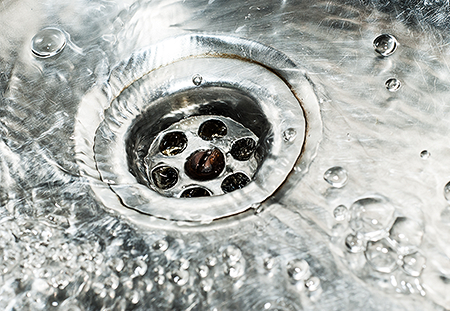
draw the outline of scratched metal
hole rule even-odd
[[[0,308],[4,310],[383,310],[450,310],[450,185],[450,148],[447,140],[450,133],[449,3],[445,1],[310,1],[266,0],[254,1],[222,0],[88,1],[4,0],[0,2]],[[124,206],[108,182],[100,177],[93,149],[80,154],[79,146],[94,146],[98,128],[110,107],[97,97],[90,97],[97,89],[114,90],[118,67],[130,61],[122,74],[133,79],[146,63],[133,62],[132,54],[155,50],[164,41],[180,38],[223,38],[237,61],[243,58],[272,73],[287,72],[282,78],[293,91],[313,90],[314,100],[303,107],[307,128],[304,139],[304,152],[281,187],[266,200],[241,213],[202,224],[188,224],[140,213],[132,206]],[[39,57],[37,33],[48,27],[59,29],[67,44],[49,57]],[[374,53],[373,40],[385,32],[396,37],[399,46],[393,55],[384,58]],[[402,85],[394,93],[384,86],[389,78],[397,78]],[[176,45],[162,57],[184,54],[188,45]],[[82,108],[91,99],[92,110]],[[253,50],[246,47],[263,46],[267,48]],[[283,55],[284,64],[274,55]],[[246,46],[241,42],[257,42]]]

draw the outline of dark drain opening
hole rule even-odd
[[[244,212],[271,196],[286,179],[296,164],[303,146],[306,123],[300,103],[287,84],[271,71],[257,64],[236,59],[207,57],[186,59],[162,66],[145,65],[139,72],[130,71],[126,63],[116,69],[110,80],[113,98],[100,98],[110,101],[103,120],[97,126],[92,150],[96,168],[102,179],[119,199],[122,206],[150,215],[169,220],[191,221],[203,223]],[[188,176],[185,166],[190,155],[217,148],[225,159],[224,169],[220,166],[212,179],[196,180]],[[296,75],[303,83],[299,93],[310,99],[315,99],[306,78]],[[211,158],[199,156],[193,166],[211,165]],[[203,78],[200,84],[193,84],[193,73],[197,73]],[[89,154],[90,146],[84,146],[84,139],[80,144],[81,151]],[[89,109],[89,96],[83,106]],[[160,167],[168,167],[172,169],[154,170]],[[143,53],[142,57],[146,59],[150,54]],[[100,193],[106,198],[109,193]]]
[[[256,99],[240,90],[229,87],[201,87],[180,92],[160,99],[150,104],[148,109],[136,119],[129,132],[126,142],[127,159],[130,172],[135,176],[138,182],[166,196],[188,198],[222,194],[245,187],[257,172],[265,157],[270,151],[272,129],[270,124]],[[177,189],[171,189],[183,178],[188,180]],[[240,165],[247,165],[247,174],[239,172]],[[190,187],[194,182],[204,182],[191,189]],[[233,168],[233,162],[250,162],[237,165]],[[158,146],[158,150],[152,151],[153,146]],[[217,186],[210,185],[217,180]]]

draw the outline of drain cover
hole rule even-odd
[[[107,84],[87,95],[78,113],[86,115],[88,110],[96,109],[103,114],[90,125],[79,126],[81,137],[88,135],[93,140],[80,140],[78,146],[83,156],[82,165],[86,174],[95,177],[97,173],[101,180],[108,185],[124,207],[149,215],[168,220],[206,222],[241,213],[264,202],[284,183],[294,167],[298,166],[299,157],[304,147],[307,126],[304,101],[309,101],[311,107],[316,104],[311,88],[305,77],[300,76],[304,81],[305,90],[292,90],[289,85],[289,75],[276,70],[295,66],[286,56],[267,47],[245,40],[215,37],[181,37],[140,52],[118,66],[113,72]],[[193,49],[183,49],[187,56],[175,55],[165,59],[175,44],[186,47],[186,41]],[[270,67],[258,59],[273,62]],[[85,161],[89,149],[91,161]],[[232,53],[239,48],[242,55]],[[242,57],[254,54],[254,58]],[[104,196],[103,190],[97,195]]]

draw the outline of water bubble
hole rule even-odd
[[[199,265],[197,268],[197,272],[200,277],[201,278],[205,278],[207,277],[209,273],[209,269],[207,265]]]
[[[227,263],[229,265],[233,265],[239,261],[242,257],[242,253],[240,249],[235,246],[231,245],[230,245],[223,251],[222,255],[224,259]]]
[[[137,304],[139,302],[140,298],[139,292],[135,290],[132,291],[127,293],[126,294],[127,298],[129,299],[132,304]]]
[[[186,174],[191,178],[195,180],[202,181],[211,180],[219,176],[225,167],[225,157],[223,153],[217,148],[205,150],[200,150],[196,151],[190,155],[186,161],[184,166]]]
[[[203,79],[203,78],[200,74],[196,74],[192,77],[192,81],[194,85],[198,86],[202,83]]]
[[[308,290],[312,292],[313,291],[315,291],[320,288],[320,279],[318,277],[314,276],[305,281],[305,285]]]
[[[310,274],[309,264],[304,260],[292,260],[294,261],[290,261],[287,265],[287,272],[290,278],[296,281],[303,280],[305,280],[309,278]]]
[[[373,197],[369,197],[358,200],[352,204],[351,208],[350,208],[352,220],[350,221],[350,225],[353,230],[364,235],[366,239],[372,240],[376,240],[383,236],[390,227],[393,221],[395,208],[387,201],[381,198]]]
[[[56,28],[45,28],[38,32],[32,39],[31,44],[31,48],[32,52],[36,57],[43,58],[48,58],[56,55],[60,53],[64,48],[66,44],[66,38],[63,32]]]
[[[178,181],[178,172],[175,168],[168,166],[159,166],[155,168],[154,168],[151,173],[153,183],[154,183],[156,187],[160,189],[165,190],[169,189],[176,185]]]
[[[393,271],[397,268],[397,261],[398,257],[396,252],[392,249],[385,239],[375,242],[369,242],[367,248],[365,252],[365,256],[367,260],[374,270],[384,273],[389,273]]]
[[[361,252],[365,250],[365,244],[363,240],[358,238],[357,236],[353,234],[349,234],[346,238],[345,241],[345,245],[348,251],[352,253],[356,253]]]
[[[423,159],[428,159],[431,155],[431,153],[429,151],[425,150],[424,150],[420,153],[420,157]]]
[[[161,286],[162,284],[163,286],[166,281],[166,277],[163,275],[160,274],[156,276],[155,279],[155,283]]]
[[[189,280],[189,273],[188,271],[183,269],[179,269],[171,273],[171,276],[172,280],[176,285],[181,286],[185,285]]]
[[[273,268],[275,264],[275,259],[272,257],[267,257],[269,258],[265,258],[263,262],[264,267],[266,270],[270,270],[273,269]]]
[[[140,260],[137,260],[135,264],[136,266],[134,271],[134,275],[137,276],[144,276],[147,271],[147,265],[144,261],[139,259]]]
[[[293,142],[295,139],[297,135],[296,129],[290,128],[283,132],[283,139],[287,142]]]
[[[385,88],[391,92],[396,92],[401,86],[401,81],[395,78],[389,78],[385,83]]]
[[[382,34],[377,37],[373,42],[373,46],[375,51],[382,56],[385,57],[392,55],[396,50],[398,45],[397,39],[392,35],[388,34]]]
[[[163,252],[164,252],[168,249],[169,245],[169,243],[164,239],[162,239],[157,241],[152,245],[152,247],[155,251],[156,250]]]
[[[251,156],[254,152],[256,148],[256,141],[251,138],[242,138],[234,142],[231,148],[230,153],[233,157],[235,159],[239,161],[245,161],[249,160]]]
[[[403,258],[403,263],[402,267],[405,272],[410,275],[414,277],[416,277],[420,276],[423,270],[426,266],[426,258],[419,253],[418,252],[413,254],[408,255]]]
[[[190,266],[190,261],[184,258],[181,258],[179,262],[179,265],[180,269],[187,270]]]
[[[450,202],[450,182],[448,182],[444,187],[444,196],[446,200]]]
[[[336,207],[333,212],[333,215],[336,220],[340,222],[346,220],[348,216],[348,209],[344,205],[340,205]]]
[[[234,174],[230,175],[224,179],[221,185],[221,189],[226,193],[232,192],[236,190],[241,189],[246,186],[250,182],[250,178],[245,175],[244,173],[239,172]]]
[[[217,263],[218,261],[216,257],[212,256],[208,256],[205,260],[205,263],[210,267],[214,267]]]
[[[159,151],[163,154],[167,156],[173,156],[181,153],[185,150],[187,146],[188,140],[186,136],[183,132],[170,132],[166,134],[165,134],[161,140],[159,147]]]
[[[404,217],[398,217],[395,221],[390,231],[389,230],[390,239],[394,241],[396,247],[398,252],[403,255],[409,254],[415,252],[422,242],[422,240],[424,233],[422,225],[418,222],[410,218]]]
[[[346,184],[348,180],[348,175],[347,171],[343,168],[339,166],[336,166],[329,169],[325,172],[323,177],[325,181],[329,183],[331,185],[336,188],[341,188],[346,185]]]
[[[221,121],[219,120],[212,119],[204,122],[200,125],[198,132],[198,134],[203,140],[210,141],[216,138],[221,138],[227,135],[227,128],[225,124]]]
[[[245,271],[245,265],[244,263],[239,261],[240,262],[237,262],[233,265],[226,265],[224,269],[225,274],[226,274],[232,278],[238,278],[244,275]]]
[[[156,265],[153,269],[153,272],[160,275],[163,275],[165,271],[163,267],[159,265],[157,267]]]
[[[202,187],[193,187],[183,191],[180,196],[180,198],[192,198],[207,197],[211,196],[211,192],[207,189]]]
[[[201,289],[205,292],[209,292],[212,288],[213,284],[213,280],[211,279],[205,279],[201,281],[200,284]]]

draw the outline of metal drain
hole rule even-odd
[[[161,132],[156,139],[152,142],[147,155],[144,159],[144,163],[146,174],[142,175],[136,164],[143,162],[140,158],[138,162],[131,160],[131,166],[138,179],[150,188],[165,196],[172,197],[191,197],[220,195],[232,188],[235,190],[247,185],[242,182],[236,182],[231,184],[227,181],[237,179],[242,173],[249,182],[259,165],[255,153],[258,139],[255,134],[230,118],[225,118],[221,116],[196,116],[187,118],[175,123],[166,130]],[[167,175],[171,171],[176,173]],[[199,191],[200,188],[207,191]]]
[[[80,128],[80,137],[90,130],[91,141],[83,139],[78,145],[83,157],[82,166],[87,166],[84,172],[94,177],[92,169],[96,168],[102,181],[108,184],[123,206],[145,214],[168,220],[206,222],[241,213],[265,201],[284,183],[295,166],[300,173],[308,165],[316,146],[316,141],[309,148],[304,144],[307,127],[304,102],[309,102],[309,115],[317,106],[314,94],[306,78],[295,71],[295,77],[289,74],[289,68],[296,67],[283,54],[253,42],[232,38],[237,42],[229,43],[230,38],[204,37],[181,37],[136,54],[114,70],[107,84],[100,90],[93,90],[82,103],[79,113],[86,113],[83,109],[93,109],[92,100],[96,101],[97,111],[104,109],[104,114],[94,122],[95,128]],[[181,47],[187,40],[193,50],[183,48],[184,52],[195,54],[164,60],[176,41]],[[288,79],[293,79],[304,89],[292,90]],[[94,162],[86,160],[87,149],[93,150]],[[302,149],[307,151],[302,165],[298,162]],[[261,61],[273,61],[270,67]],[[316,115],[317,120],[311,124],[320,124],[320,118]],[[98,196],[106,195],[103,187]],[[231,48],[241,52],[231,54]],[[255,55],[250,59],[241,56]]]

